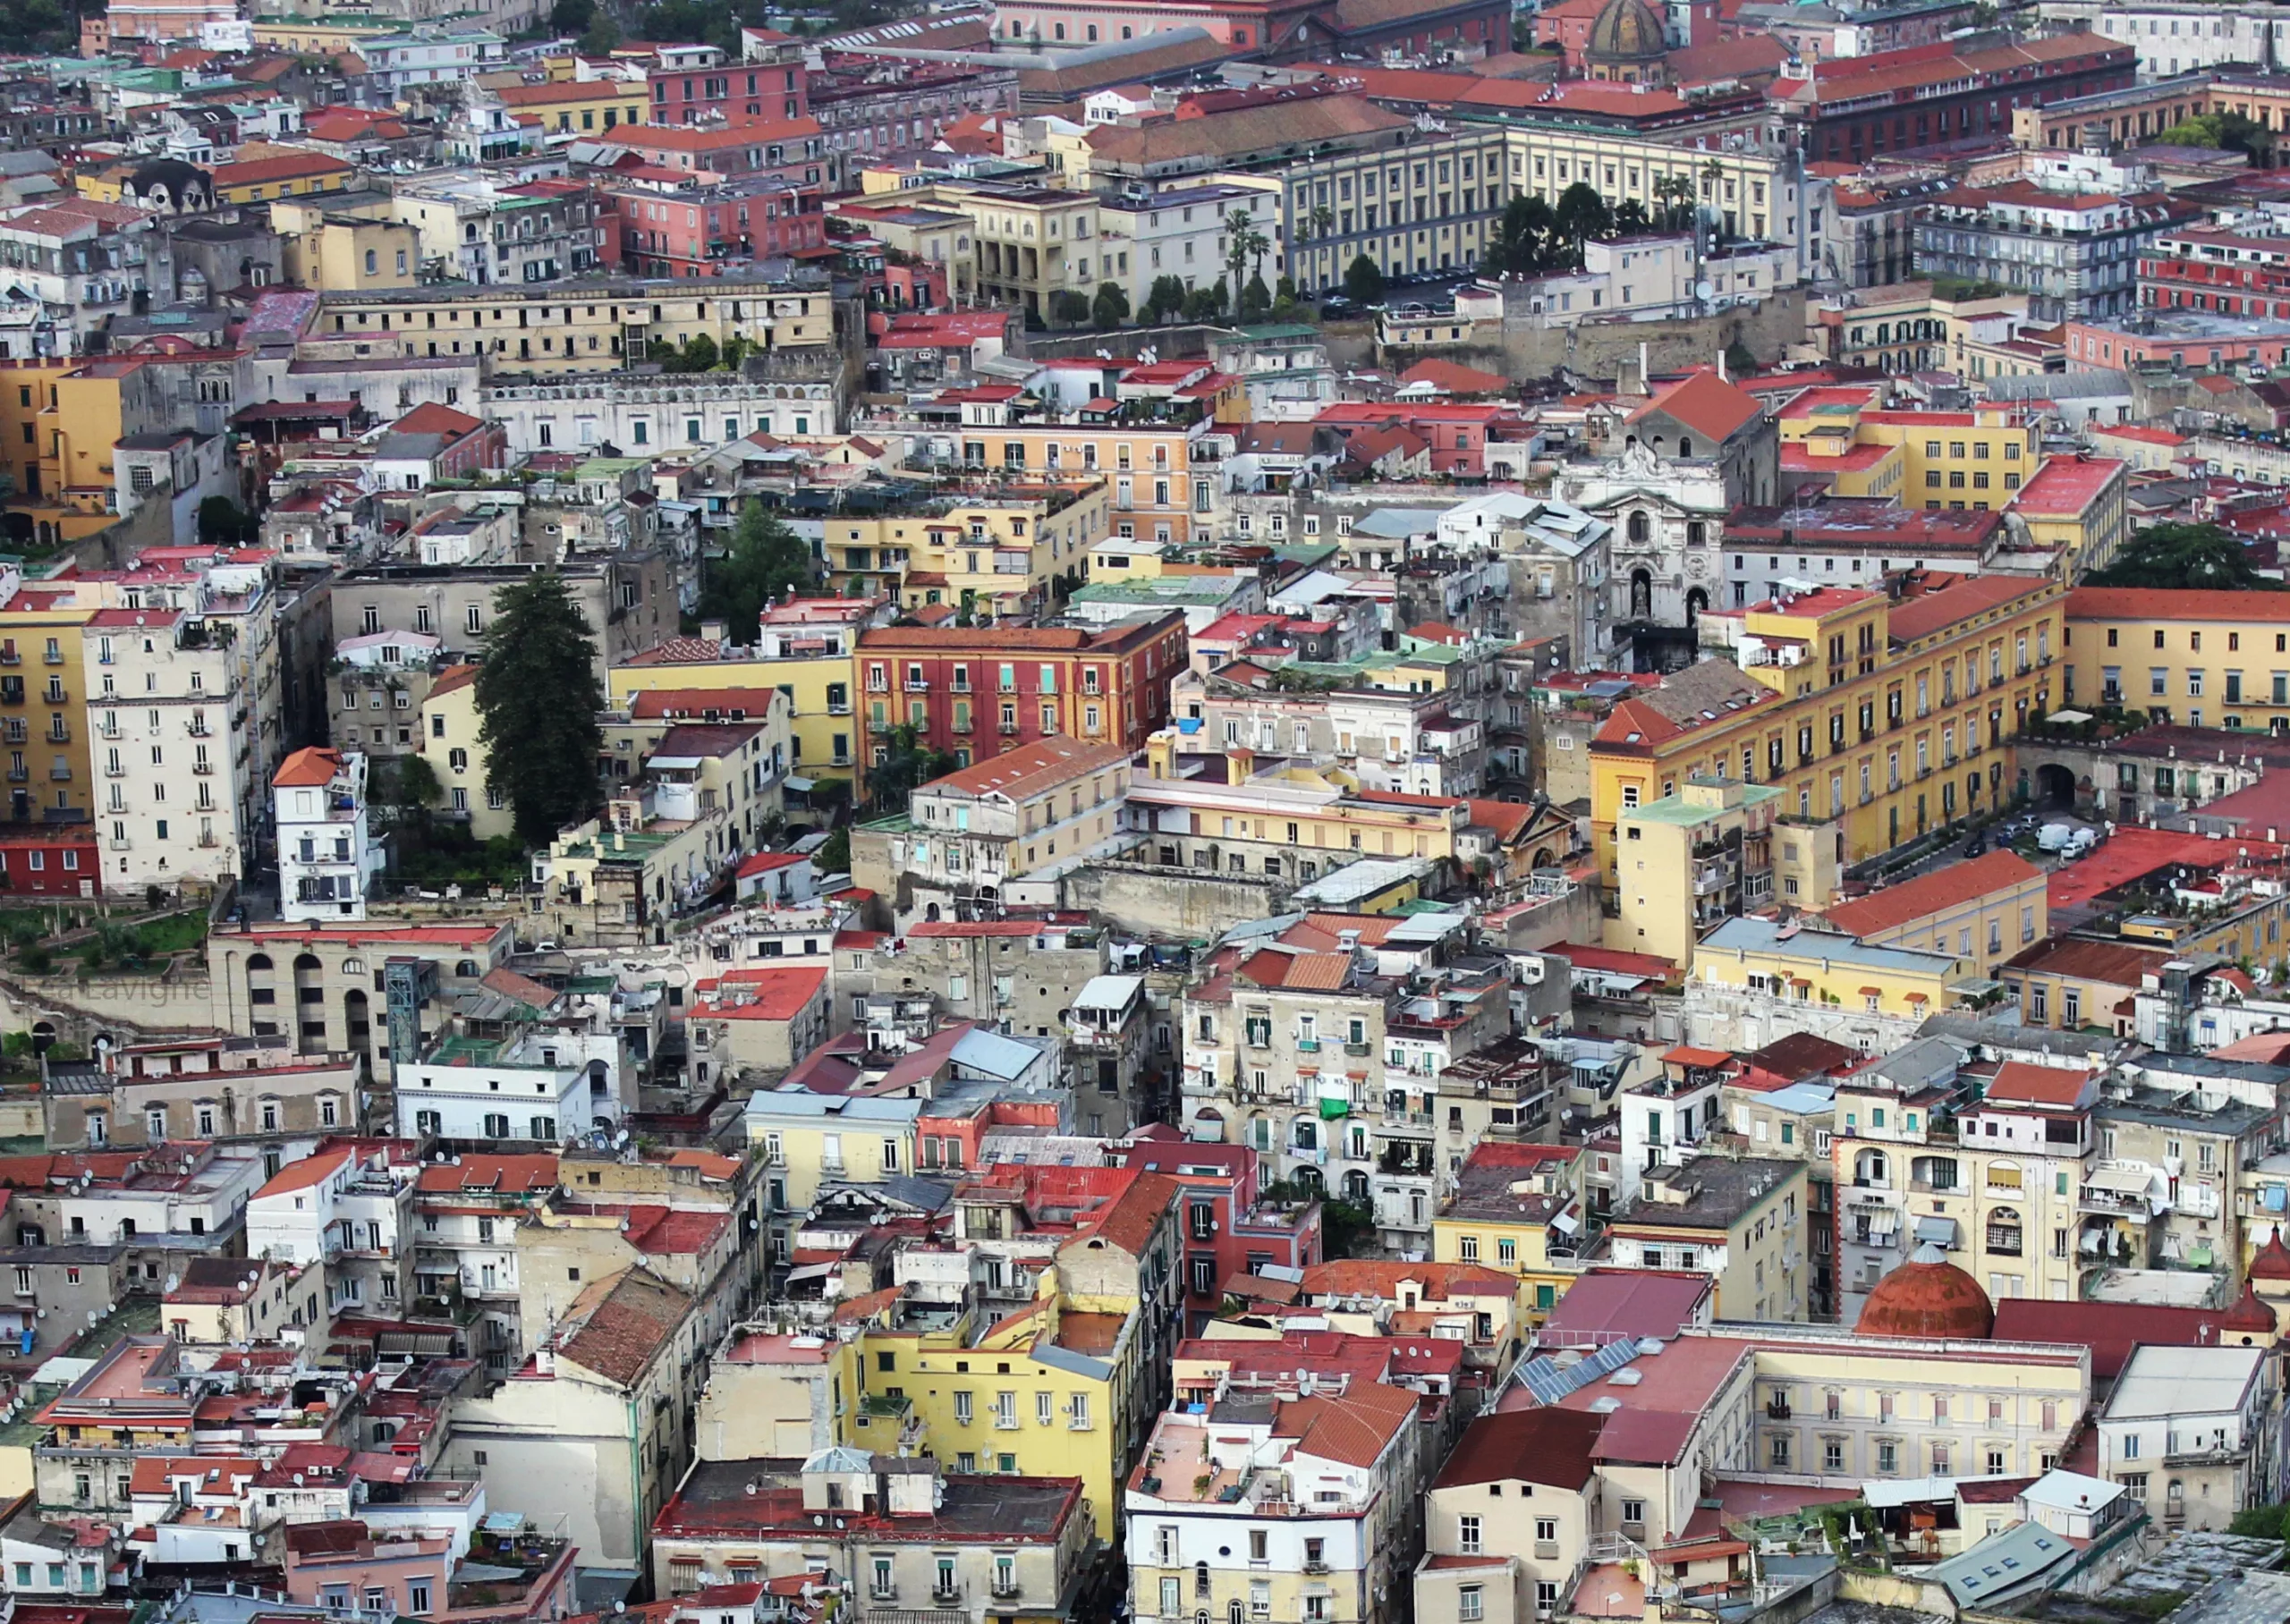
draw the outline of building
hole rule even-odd
[[[859,750],[865,764],[878,766],[887,757],[893,727],[913,727],[919,747],[952,757],[963,766],[1055,735],[1134,751],[1168,721],[1168,679],[1186,664],[1183,614],[1135,615],[1102,630],[1039,628],[885,627],[861,633],[855,658],[860,683]]]
[[[282,762],[272,782],[281,875],[281,908],[288,921],[363,920],[369,890],[383,866],[384,853],[369,833],[367,819],[367,761],[364,756],[306,746]]]
[[[2193,218],[2193,207],[2159,192],[2057,191],[2025,180],[1997,187],[1956,189],[1932,199],[1916,231],[1916,260],[1919,270],[1986,283],[2027,295],[2027,317],[2040,324],[2109,318],[2127,314],[2142,303],[2140,276],[2142,256],[2159,238]]]
[[[1783,794],[1773,788],[1728,780],[1688,782],[1677,794],[1622,811],[1618,840],[1618,884],[1606,932],[1607,944],[1623,951],[1652,954],[1691,970],[1697,942],[1720,921],[1776,901],[1775,812]],[[1782,889],[1790,903],[1807,909],[1819,908],[1836,875],[1802,859],[1789,867]]]
[[[2157,721],[2280,732],[2290,730],[2290,606],[2272,604],[2273,594],[2181,589],[2135,591],[2121,588],[2080,588],[2067,595],[2065,702],[2143,710]]]
[[[1833,902],[1819,910],[1828,926],[1870,944],[1924,948],[1972,961],[1986,975],[1997,975],[2005,962],[2023,953],[2029,942],[2049,935],[2045,874],[2012,851],[1999,850],[1848,901]]]
[[[2167,1528],[2219,1529],[2245,1507],[2270,1503],[2277,1488],[2280,1395],[2269,1351],[2262,1347],[2149,1347],[2135,1349],[2097,1419],[2099,1476],[2118,1484]]]
[[[1613,1266],[1707,1273],[1714,1281],[1718,1317],[1759,1323],[1803,1320],[1809,1304],[1809,1180],[1802,1162],[1702,1155],[1648,1172],[1637,1198],[1616,1209],[1607,1221]]]

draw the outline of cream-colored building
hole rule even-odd
[[[1609,1219],[1610,1256],[1616,1267],[1706,1273],[1713,1281],[1718,1317],[1760,1323],[1801,1321],[1806,1317],[1809,1298],[1810,1179],[1803,1162],[1704,1155],[1671,1166],[1649,1168],[1636,1199],[1616,1210]]]
[[[465,823],[472,838],[481,842],[513,833],[514,815],[505,794],[490,786],[488,777],[489,755],[482,737],[481,717],[476,706],[477,665],[462,664],[438,672],[420,706],[418,754],[430,765],[440,788],[435,808],[454,821]]]
[[[1828,926],[1871,945],[1901,947],[1946,954],[1972,964],[1983,975],[1993,976],[2008,960],[2048,935],[2048,891],[2045,874],[2011,850],[1997,850],[1848,901],[1834,902],[1819,911]]]

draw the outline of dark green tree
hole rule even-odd
[[[1245,208],[1233,211],[1226,218],[1227,250],[1225,262],[1233,277],[1233,304],[1245,317],[1248,306],[1246,281],[1252,269],[1260,265],[1269,246],[1269,239],[1255,226],[1251,215]],[[1268,309],[1268,294],[1265,302]]]
[[[886,737],[886,754],[884,762],[868,772],[866,785],[869,799],[878,812],[895,813],[904,808],[914,789],[957,769],[954,757],[949,753],[930,749],[921,740],[918,730],[909,723],[890,727]]]
[[[1575,182],[1561,196],[1554,212],[1557,253],[1564,256],[1564,268],[1579,268],[1582,262],[1582,247],[1586,242],[1612,235],[1613,217],[1602,195],[1587,182]]]
[[[1140,316],[1141,321],[1146,325],[1158,325],[1175,317],[1183,310],[1187,292],[1182,277],[1173,275],[1164,275],[1155,279]]]
[[[1227,301],[1226,286],[1221,279],[1206,286],[1193,289],[1185,295],[1181,313],[1185,320],[1198,322],[1216,320],[1224,315]]]
[[[1047,315],[1049,325],[1056,326],[1073,326],[1081,325],[1090,320],[1091,306],[1090,299],[1077,291],[1060,289],[1050,295]]]
[[[203,499],[196,512],[196,527],[200,543],[207,545],[229,546],[243,545],[253,541],[259,535],[259,524],[229,497],[217,495]]]
[[[1126,292],[1118,283],[1108,281],[1100,283],[1092,302],[1090,314],[1092,325],[1101,331],[1112,331],[1124,326],[1129,318],[1130,306]]]
[[[667,369],[680,372],[702,373],[716,369],[721,358],[718,348],[712,337],[705,334],[696,334],[686,339],[674,363]]]
[[[603,741],[596,715],[604,702],[589,629],[563,578],[550,570],[498,591],[474,690],[481,736],[488,756],[488,788],[509,801],[516,833],[529,846],[545,845],[558,830],[592,816],[599,802],[597,763]]]
[[[580,47],[583,54],[592,55],[606,55],[620,44],[623,37],[619,25],[608,11],[598,10],[589,28],[581,36]]]
[[[2160,524],[2137,533],[2123,548],[2112,563],[2086,578],[2090,585],[2143,588],[2197,588],[2217,589],[2280,590],[2283,583],[2260,576],[2252,565],[2238,538],[2213,524]]]
[[[851,860],[849,831],[847,827],[838,827],[831,832],[825,842],[813,851],[812,856],[815,871],[822,875],[849,873]]]
[[[1625,199],[1613,209],[1610,229],[1612,235],[1618,237],[1642,234],[1650,229],[1651,220],[1643,204],[1636,199]]]
[[[1382,301],[1386,289],[1386,279],[1380,265],[1364,252],[1361,252],[1347,267],[1344,278],[1344,295],[1358,305],[1371,305]]]
[[[1243,292],[1242,318],[1247,321],[1261,320],[1272,309],[1273,296],[1260,273],[1251,276]]]
[[[700,612],[703,619],[724,621],[735,642],[751,638],[759,629],[760,613],[768,603],[813,585],[813,559],[808,544],[760,503],[751,500],[743,508],[725,557],[704,561]]]
[[[580,36],[592,25],[597,9],[594,0],[556,0],[550,13],[550,26],[556,33],[564,36]]]
[[[2155,138],[2159,144],[2205,148],[2245,152],[2255,165],[2266,163],[2274,149],[2274,131],[2244,114],[2227,110],[2194,116],[2166,130]]]

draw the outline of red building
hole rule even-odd
[[[696,69],[676,67],[653,68],[647,76],[652,103],[650,123],[661,125],[689,125],[710,117],[793,120],[808,115],[807,73],[799,61],[792,63],[733,63]]]
[[[722,275],[735,264],[758,258],[817,254],[827,246],[822,187],[792,184],[773,175],[756,175],[709,183],[692,173],[643,164],[615,170],[604,190],[617,232],[621,266],[627,274],[649,277],[703,277]]]
[[[1489,439],[1523,438],[1523,432],[1504,433],[1504,429],[1524,431],[1528,421],[1517,407],[1506,403],[1350,402],[1326,407],[1315,420],[1348,437],[1365,429],[1402,427],[1423,436],[1429,444],[1432,472],[1477,477],[1486,473],[1486,447]]]
[[[770,116],[740,116],[721,123],[625,126],[615,133],[614,144],[663,169],[723,179],[771,174],[793,185],[823,185],[823,139],[817,121],[807,116],[791,120]]]
[[[1162,1173],[1177,1182],[1181,1277],[1189,1334],[1195,1334],[1219,1310],[1227,1281],[1236,1274],[1261,1275],[1268,1266],[1301,1271],[1320,1260],[1324,1251],[1322,1212],[1317,1200],[1269,1207],[1260,1202],[1259,1155],[1251,1146],[1192,1142],[1163,1123],[1143,1128],[1121,1147],[1108,1151],[1108,1160],[1139,1171]]]
[[[1802,150],[1807,160],[1862,162],[1870,157],[1981,136],[2009,138],[2014,109],[2127,88],[2134,82],[2138,63],[2134,47],[2084,30],[1968,50],[1945,42],[1819,62],[1809,79],[1781,78],[1766,93],[1776,108],[1803,129]]]
[[[91,823],[72,825],[0,825],[0,891],[13,896],[94,897],[100,894],[100,867],[96,833]]]
[[[1136,750],[1169,719],[1167,681],[1187,660],[1184,616],[1173,612],[1093,630],[1073,628],[886,627],[862,632],[856,653],[862,694],[858,712],[861,767],[879,765],[888,753],[892,728],[913,725],[922,748],[955,756],[967,765],[1058,733]]]
[[[2234,315],[2290,318],[2290,240],[2252,236],[2216,229],[2192,227],[2159,235],[2142,255],[2138,264],[2139,303],[2146,308],[2189,308]]]

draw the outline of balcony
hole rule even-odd
[[[1015,1577],[1006,1578],[997,1577],[990,1585],[990,1594],[997,1599],[1015,1599],[1022,1594],[1022,1587]]]

